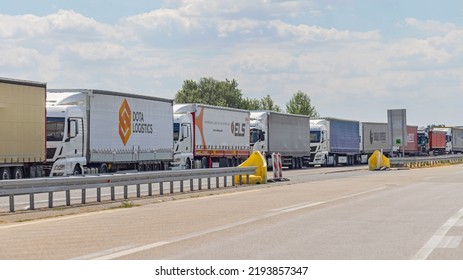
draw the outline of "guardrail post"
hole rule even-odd
[[[128,199],[128,186],[126,185],[124,185],[124,199]]]
[[[110,193],[111,191],[111,200],[114,201],[115,199],[115,187],[113,186],[112,185],[110,189],[111,189]]]
[[[246,184],[249,185],[250,179],[250,175],[248,174],[246,174]]]
[[[207,183],[208,189],[211,189],[211,179],[209,176],[207,179]]]
[[[198,178],[198,190],[201,190],[202,188],[202,178]]]
[[[193,179],[190,179],[190,191],[193,191],[194,189]]]
[[[160,182],[159,185],[159,194],[162,195],[163,195],[164,191],[163,190],[163,182]]]
[[[243,177],[241,173],[239,176],[239,185],[243,185]]]
[[[224,176],[224,187],[227,187],[227,176]]]
[[[173,194],[174,192],[174,182],[172,181],[170,181],[170,194]]]
[[[30,207],[29,205],[30,210],[35,210],[34,195],[32,192],[29,196],[29,197]]]
[[[10,194],[12,195],[9,195],[9,204],[10,212],[15,212],[14,199],[14,195]]]
[[[149,183],[148,186],[148,196],[152,196],[152,183]]]
[[[216,188],[219,188],[219,177],[216,177]]]
[[[49,192],[48,195],[48,206],[49,208],[53,208],[53,192]]]
[[[101,202],[101,188],[97,188],[97,202]]]
[[[231,176],[232,180],[232,187],[235,187],[235,176],[233,176],[235,175]]]
[[[180,192],[183,193],[184,191],[184,182],[182,179],[180,182]]]
[[[82,189],[82,204],[86,204],[86,189]]]
[[[71,199],[70,190],[66,190],[65,197],[66,195],[66,206],[70,206],[71,204]]]
[[[137,184],[136,189],[138,199],[139,198],[141,197],[141,193],[140,184]]]

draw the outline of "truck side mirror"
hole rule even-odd
[[[78,133],[77,126],[77,121],[75,120],[69,120],[68,123],[68,139],[67,137],[66,142],[69,142],[69,140],[76,137]]]
[[[182,125],[182,135],[180,139],[180,141],[182,141],[186,138],[189,137],[189,130],[187,125]]]

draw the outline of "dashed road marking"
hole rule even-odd
[[[309,202],[301,203],[281,208],[271,210],[265,214],[251,218],[246,219],[232,223],[198,232],[195,232],[182,236],[168,240],[156,242],[126,249],[120,249],[116,248],[94,253],[86,256],[79,257],[76,259],[107,260],[114,259],[122,257],[151,249],[198,237],[208,234],[228,229],[262,220],[286,213],[292,212],[303,209],[333,202],[363,195],[374,192],[380,191],[388,187],[383,187],[375,189],[334,198],[329,200],[316,202]],[[110,252],[109,254],[105,254],[106,251]]]
[[[432,252],[437,248],[443,248],[447,249],[452,248],[457,248],[462,241],[463,237],[459,236],[445,236],[451,228],[460,224],[462,220],[463,214],[463,208],[457,212],[441,226],[431,238],[417,253],[412,259],[419,260],[423,260],[427,259]]]

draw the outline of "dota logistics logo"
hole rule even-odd
[[[119,110],[119,135],[125,147],[128,142],[132,134],[153,134],[154,130],[153,129],[153,124],[149,122],[149,117],[147,116],[147,124],[145,121],[145,114],[141,111],[132,111],[126,99],[125,98]]]
[[[132,127],[132,122],[131,115],[132,117],[131,109],[126,99],[125,98],[119,110],[119,134],[124,145],[126,145],[131,135]]]

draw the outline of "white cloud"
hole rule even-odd
[[[245,96],[260,98],[269,93],[282,108],[297,89],[309,93],[318,110],[324,115],[339,116],[351,113],[353,118],[360,115],[362,110],[385,110],[384,106],[405,105],[440,92],[450,98],[462,92],[463,29],[453,24],[407,18],[403,22],[408,26],[425,34],[388,41],[381,37],[381,30],[360,31],[311,25],[297,16],[310,14],[317,11],[311,1],[216,1],[188,0],[169,2],[162,8],[124,18],[114,24],[106,24],[70,10],[61,10],[46,16],[25,15],[19,16],[0,15],[0,76],[48,82],[51,87],[90,87],[151,94],[172,99],[184,80],[211,76],[216,79],[236,78]],[[369,121],[385,120],[385,113],[378,118]]]
[[[437,33],[444,34],[448,32],[457,28],[455,24],[451,23],[443,23],[439,21],[433,20],[427,20],[425,21],[419,20],[415,18],[407,18],[403,21],[408,25],[417,28],[417,29],[425,31],[431,33]]]
[[[172,32],[176,28],[183,31],[190,31],[196,28],[201,28],[199,23],[196,19],[183,15],[179,10],[169,9],[161,9],[129,17],[124,22],[128,24],[133,24],[137,27],[142,27],[147,29],[151,29],[158,30],[165,32]]]
[[[269,23],[269,25],[276,29],[279,36],[286,36],[288,35],[297,38],[297,41],[305,42],[310,41],[344,40],[379,40],[380,36],[378,31],[360,32],[353,32],[346,30],[338,30],[334,28],[327,29],[316,26],[310,26],[301,24],[297,25],[294,25],[283,22],[280,20],[274,20]]]

